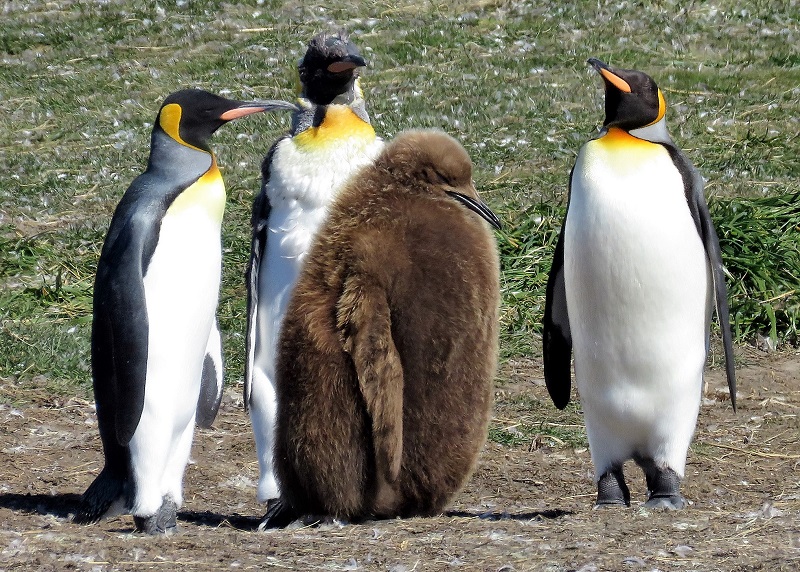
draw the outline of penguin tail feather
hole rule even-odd
[[[124,498],[126,487],[126,480],[105,467],[83,494],[77,511],[72,521],[81,524],[88,524],[96,522],[105,516],[116,501]]]

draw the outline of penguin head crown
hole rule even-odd
[[[602,75],[605,86],[605,119],[603,127],[618,127],[627,131],[652,125],[663,119],[666,109],[666,103],[662,93],[652,78],[641,71],[612,68],[596,58],[592,58],[587,61]]]
[[[384,163],[384,167],[398,180],[409,186],[436,192],[440,189],[449,188],[470,188],[474,191],[472,180],[472,163],[467,153],[458,141],[443,132],[432,130],[408,130],[401,133],[388,145],[379,161]]]
[[[493,226],[500,229],[500,222],[496,215],[481,201],[472,179],[472,165],[469,155],[458,141],[441,131],[440,130],[408,130],[398,135],[386,148],[380,158],[376,162],[376,166],[386,171],[409,192],[425,193],[455,199],[478,214]]]
[[[157,119],[157,125],[171,137],[180,143],[206,151],[210,151],[208,142],[212,134],[225,123],[233,119],[269,109],[263,104],[231,100],[203,90],[193,89],[186,89],[171,94],[164,100]]]
[[[335,102],[350,103],[355,99],[354,86],[360,67],[366,66],[366,62],[344,30],[337,33],[321,33],[312,38],[303,59],[299,62],[298,70],[302,88],[301,96],[318,105],[327,105]]]

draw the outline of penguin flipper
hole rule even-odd
[[[252,232],[251,251],[245,277],[247,288],[247,320],[245,369],[243,398],[245,411],[249,410],[252,388],[253,371],[255,356],[256,330],[258,319],[259,293],[259,276],[262,258],[266,250],[268,229],[267,225],[271,207],[266,191],[266,180],[254,201],[252,220]]]
[[[337,305],[337,326],[343,334],[345,351],[349,353],[353,361],[359,385],[372,426],[372,435],[379,489],[396,482],[399,476],[402,458],[403,414],[403,371],[401,361],[393,340],[390,308],[383,288],[361,275],[352,275],[345,280],[343,291]]]
[[[704,194],[704,182],[701,174],[681,152],[676,148],[668,146],[672,158],[681,171],[690,175],[684,178],[684,187],[687,203],[699,234],[701,238],[710,264],[714,290],[716,311],[720,325],[725,357],[726,376],[733,409],[736,411],[736,382],[732,335],[730,316],[724,267],[719,239],[713,224]]]
[[[221,338],[217,320],[215,320],[210,333],[203,365],[200,392],[197,405],[196,416],[196,424],[203,428],[210,428],[217,415],[222,398],[224,372],[223,368]]]
[[[570,401],[572,340],[567,308],[566,293],[564,278],[564,237],[565,219],[556,247],[547,284],[543,329],[543,355],[545,382],[551,398],[558,409],[564,409]]]
[[[144,406],[148,353],[149,326],[143,277],[143,259],[151,256],[157,237],[147,230],[158,227],[147,220],[147,213],[139,212],[118,230],[113,220],[109,234],[115,237],[105,245],[98,265],[93,306],[92,367],[99,422],[113,425],[117,445],[127,446],[139,423]]]
[[[268,222],[271,210],[271,205],[267,192],[267,186],[270,176],[270,165],[278,144],[288,136],[281,136],[272,146],[262,162],[262,182],[261,189],[254,200],[251,221],[252,232],[251,251],[245,276],[245,280],[247,288],[247,318],[245,371],[243,393],[243,398],[245,411],[249,410],[252,391],[253,370],[255,357],[256,329],[258,321],[259,293],[259,276],[261,269],[261,260],[266,252],[268,232]]]

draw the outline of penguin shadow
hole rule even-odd
[[[225,515],[208,511],[196,511],[185,510],[177,512],[178,525],[180,528],[181,523],[190,523],[196,526],[213,528],[228,527],[243,531],[257,531],[263,519],[263,515],[259,517],[255,516],[245,516],[234,513],[234,514]]]
[[[259,530],[263,517],[245,516],[237,514],[229,515],[224,515],[207,511],[179,511],[178,516],[178,522],[189,523],[199,526],[215,528],[227,526],[238,530],[255,532]],[[491,522],[507,520],[519,521],[542,520],[553,520],[574,514],[571,510],[551,509],[540,511],[532,511],[515,514],[503,511],[475,512],[459,510],[447,511],[441,516],[449,518],[477,519]],[[374,524],[379,521],[369,518],[362,520],[345,523],[353,526]],[[313,527],[323,524],[324,518],[314,523],[313,519],[303,525]],[[386,519],[390,521],[395,519]]]
[[[511,513],[504,511],[499,511],[477,512],[458,510],[444,512],[444,516],[454,518],[464,518],[471,519],[475,518],[488,521],[499,521],[508,520],[519,521],[542,520],[553,520],[574,514],[573,511],[558,509],[547,509],[549,510],[522,512],[523,513]]]
[[[46,494],[16,493],[5,493],[0,495],[0,507],[14,511],[33,514],[50,515],[60,518],[69,518],[75,514],[80,503],[81,495],[76,493],[57,494],[51,495]]]
[[[76,513],[82,496],[76,493],[57,494],[53,495],[24,493],[0,493],[0,508],[31,514],[50,515],[58,518],[69,519]],[[178,522],[209,528],[229,527],[244,531],[258,531],[264,516],[245,516],[234,513],[225,515],[209,511],[185,511],[178,511]],[[491,521],[513,520],[518,521],[541,520],[552,520],[573,514],[571,510],[551,509],[549,510],[524,512],[516,514],[503,511],[491,511],[487,512],[456,510],[444,512],[444,516],[450,518],[477,519]]]

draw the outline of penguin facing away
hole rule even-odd
[[[262,189],[254,202],[252,221],[252,245],[246,280],[248,289],[247,353],[244,392],[244,405],[250,412],[260,469],[257,497],[261,503],[279,498],[273,463],[275,408],[275,353],[282,320],[293,288],[309,247],[335,195],[352,174],[375,158],[384,145],[370,124],[359,82],[359,71],[366,63],[346,33],[334,33],[320,33],[312,39],[298,69],[302,89],[299,99],[300,109],[294,114],[291,131],[274,143],[264,160]]]
[[[439,131],[407,131],[397,136],[371,166],[360,171],[337,197],[309,252],[284,318],[276,369],[278,408],[275,447],[276,470],[280,485],[282,510],[269,512],[267,526],[284,526],[298,516],[311,515],[354,520],[370,517],[438,515],[471,474],[487,432],[498,349],[499,257],[490,225],[500,228],[498,219],[479,198],[472,182],[470,158],[458,142]]]
[[[219,406],[222,374],[220,337],[215,318],[221,270],[220,230],[225,204],[225,187],[208,141],[216,129],[232,119],[272,109],[294,109],[294,104],[283,102],[253,103],[229,100],[202,90],[186,89],[167,96],[154,123],[148,169],[134,180],[117,206],[101,252],[94,287],[92,342],[92,373],[99,428],[105,456],[105,467],[84,494],[75,521],[92,522],[113,514],[132,513],[137,530],[152,534],[175,531],[177,509],[181,506],[183,473],[188,460],[196,417],[209,426]]]
[[[733,409],[736,404],[735,374],[726,287],[719,243],[703,193],[703,178],[669,136],[665,122],[666,100],[652,78],[639,71],[615,69],[594,58],[588,61],[604,78],[606,117],[600,134],[581,148],[571,174],[567,214],[556,248],[547,286],[543,339],[545,380],[556,407],[564,409],[570,398],[570,355],[574,352],[575,372],[598,487],[597,506],[630,504],[630,494],[623,476],[624,461],[632,458],[645,472],[648,490],[646,506],[680,510],[688,504],[680,492],[687,454],[699,411],[711,316],[715,303],[725,350],[726,372]]]

